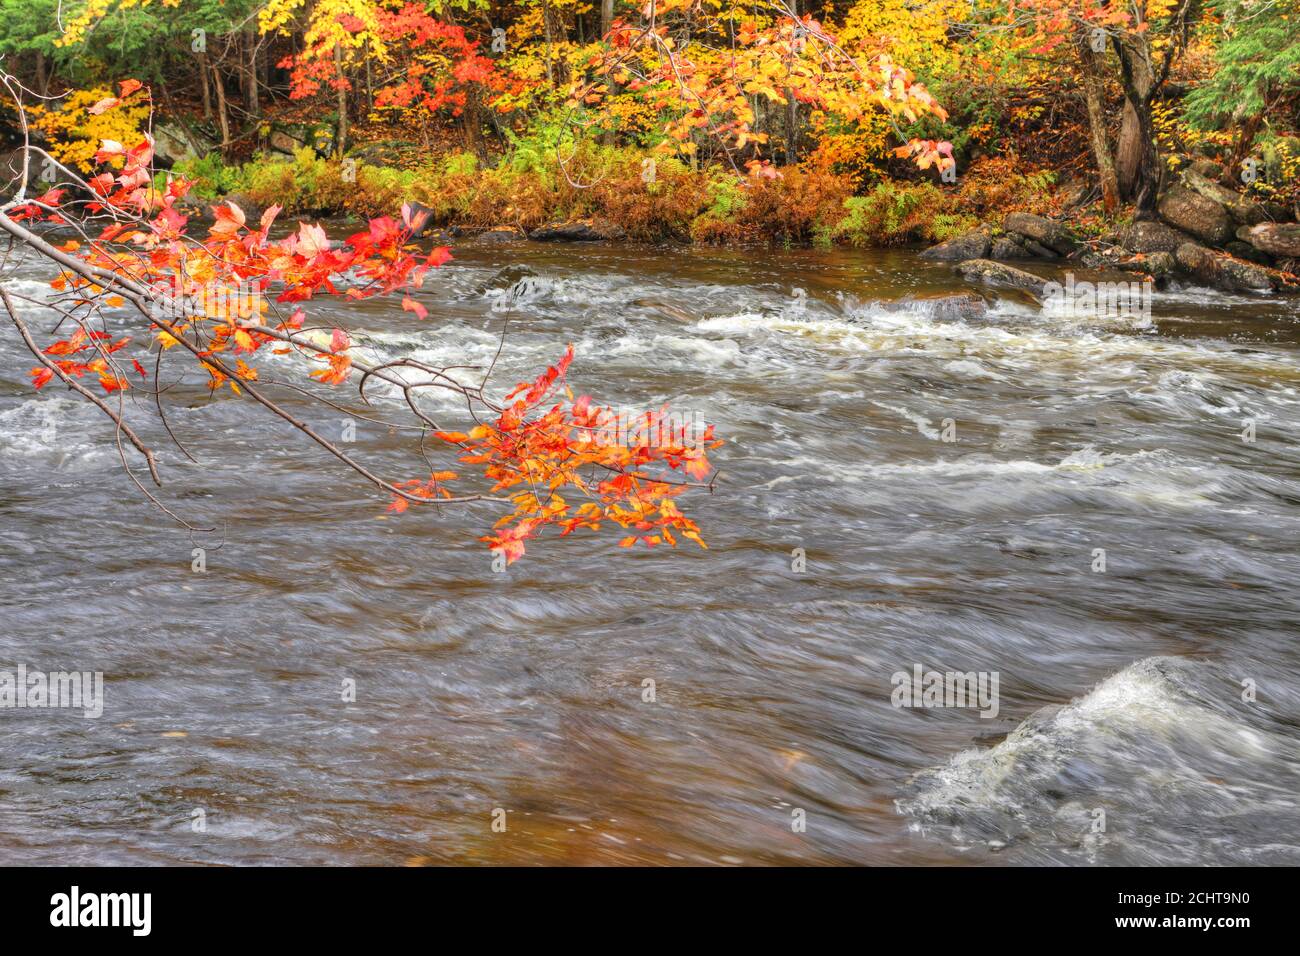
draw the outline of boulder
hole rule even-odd
[[[1246,242],[1241,240],[1234,240],[1227,243],[1223,248],[1227,253],[1237,258],[1267,266],[1271,266],[1273,262],[1270,256]]]
[[[989,254],[991,241],[987,230],[981,228],[973,230],[924,250],[920,258],[937,261],[962,261],[981,258]]]
[[[973,292],[917,296],[913,301],[924,305],[933,319],[940,321],[963,321],[982,318],[987,312],[989,307],[988,302],[981,296]]]
[[[1237,238],[1249,243],[1256,249],[1278,258],[1300,258],[1300,224],[1261,223],[1248,227],[1244,226],[1237,231]]]
[[[1033,254],[1013,234],[1000,236],[993,239],[990,246],[986,247],[987,257],[994,260],[1009,260],[1033,258]],[[980,252],[973,256],[967,256],[962,258],[981,258],[985,252]]]
[[[973,282],[977,281],[991,286],[1026,290],[1040,295],[1045,284],[1045,280],[1029,272],[987,259],[972,259],[961,263],[955,268],[963,278]]]
[[[1249,225],[1263,222],[1270,218],[1268,212],[1263,205],[1252,201],[1238,193],[1203,175],[1193,168],[1187,170],[1183,176],[1183,181],[1186,186],[1202,196],[1219,204],[1225,208],[1234,222]]]
[[[1003,226],[1005,231],[1018,234],[1063,256],[1071,253],[1077,248],[1078,244],[1071,231],[1063,224],[1030,213],[1011,213],[1004,219]]]
[[[1225,242],[1232,236],[1233,228],[1232,220],[1223,205],[1187,187],[1175,183],[1158,202],[1157,210],[1162,220],[1205,242],[1216,245]]]
[[[268,142],[271,148],[275,151],[291,155],[307,144],[284,130],[277,129],[271,131]]]
[[[1159,251],[1152,253],[1135,256],[1115,263],[1116,267],[1125,271],[1134,272],[1149,275],[1154,279],[1159,280],[1166,278],[1177,270],[1177,263],[1174,253],[1167,251]]]
[[[1234,258],[1193,243],[1186,243],[1177,250],[1175,257],[1179,268],[1193,280],[1224,291],[1238,291],[1271,292],[1282,286],[1280,274],[1266,267]]]
[[[533,230],[527,235],[531,240],[545,242],[568,242],[614,240],[620,240],[626,237],[625,231],[617,225],[600,219],[585,219],[558,223],[552,223]]]
[[[1205,178],[1216,181],[1220,180],[1223,176],[1224,170],[1221,165],[1213,160],[1206,158],[1198,158],[1191,163],[1188,168],[1190,171],[1194,171]]]
[[[155,124],[153,131],[155,142],[155,157],[165,165],[172,165],[185,159],[194,159],[211,152],[216,148],[216,143],[194,130],[188,130],[177,121],[166,121]],[[196,145],[202,153],[196,152]]]
[[[1191,236],[1162,222],[1151,220],[1134,223],[1120,234],[1118,240],[1123,247],[1136,253],[1147,254],[1161,252],[1174,253],[1178,247],[1185,243],[1193,241]]]
[[[1034,257],[1042,259],[1057,259],[1061,256],[1053,249],[1046,247],[1031,239],[1025,239],[1024,244],[1025,249]]]
[[[475,237],[479,242],[490,243],[498,243],[518,241],[526,237],[514,226],[495,226],[480,233]]]

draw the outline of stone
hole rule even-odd
[[[1225,245],[1225,251],[1235,257],[1267,266],[1271,266],[1273,262],[1271,257],[1266,253],[1256,248],[1247,242],[1240,240],[1233,240]]]
[[[1233,234],[1232,221],[1226,209],[1219,203],[1184,186],[1174,184],[1160,200],[1157,209],[1160,216],[1165,222],[1207,243],[1217,245],[1227,241]]]
[[[1166,251],[1160,251],[1146,254],[1115,262],[1116,267],[1125,271],[1147,274],[1157,280],[1165,278],[1177,270],[1177,263],[1174,253]]]
[[[155,142],[155,157],[165,165],[172,165],[183,160],[201,158],[195,149],[195,144],[205,155],[216,149],[216,143],[194,130],[187,131],[179,122],[160,122],[154,126],[153,131]]]
[[[1269,218],[1263,206],[1244,197],[1240,194],[1201,174],[1194,169],[1188,169],[1183,176],[1183,181],[1186,186],[1202,196],[1224,207],[1235,222],[1250,225],[1262,222]]]
[[[1186,243],[1177,250],[1175,257],[1180,270],[1196,281],[1223,291],[1271,292],[1282,286],[1280,274],[1266,267],[1234,258],[1193,243]]]
[[[1261,223],[1248,227],[1244,226],[1237,231],[1237,237],[1257,249],[1277,258],[1300,258],[1300,224]]]
[[[268,141],[271,148],[275,151],[291,155],[307,144],[282,130],[272,130]]]
[[[1041,259],[1057,259],[1061,257],[1056,251],[1041,244],[1031,239],[1026,239],[1024,243],[1024,247],[1033,257]]]
[[[1013,236],[1003,235],[993,239],[987,250],[987,257],[994,260],[1009,260],[1033,258],[1033,254],[1027,249],[1023,243],[1017,241]],[[981,258],[985,254],[981,252],[974,256],[968,256],[962,258]]]
[[[475,237],[478,241],[486,243],[497,243],[517,241],[524,239],[524,235],[514,226],[496,226],[482,232]]]
[[[585,219],[566,222],[549,224],[535,229],[527,235],[529,239],[542,242],[577,242],[611,240],[619,240],[626,237],[625,231],[617,225],[600,219]]]
[[[976,229],[926,249],[920,254],[923,259],[938,261],[961,261],[982,258],[990,253],[991,239],[986,229]]]
[[[1068,255],[1077,248],[1078,243],[1070,229],[1063,224],[1033,214],[1019,212],[1010,214],[1004,219],[1003,226],[1005,231],[1019,234],[1030,240],[1050,249],[1059,255]]]
[[[960,263],[956,268],[959,274],[969,281],[977,281],[990,286],[1019,289],[1041,294],[1046,280],[1023,270],[987,259],[973,259]]]
[[[1174,253],[1184,243],[1193,241],[1191,236],[1162,222],[1151,220],[1135,222],[1120,234],[1118,238],[1121,245],[1132,252],[1146,254],[1158,252]]]

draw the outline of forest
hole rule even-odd
[[[197,200],[237,195],[256,208],[278,202],[292,212],[385,215],[407,201],[428,206],[438,226],[528,232],[578,220],[568,233],[656,241],[887,244],[947,240],[1014,211],[1069,217],[1084,237],[1152,217],[1161,198],[1190,167],[1203,194],[1230,187],[1264,208],[1268,221],[1294,219],[1300,154],[1297,121],[1300,9],[1293,0],[1143,0],[1129,4],[1068,0],[861,0],[857,2],[656,0],[643,5],[573,0],[406,2],[391,0],[135,0],[2,0],[0,44],[5,69],[41,98],[31,125],[57,158],[89,172],[100,139],[126,140],[150,126],[158,164],[196,181]],[[149,84],[153,98],[109,115],[89,111],[126,77]]]

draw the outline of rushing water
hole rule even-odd
[[[222,529],[192,541],[130,488],[104,417],[53,385],[34,396],[14,329],[0,330],[0,668],[102,670],[106,705],[100,720],[61,710],[0,710],[0,846],[11,863],[1300,863],[1300,652],[1295,643],[1300,577],[1300,355],[1296,304],[1188,290],[1156,294],[1153,321],[1082,319],[1012,299],[964,321],[902,297],[961,289],[949,271],[904,252],[732,252],[466,243],[420,295],[431,316],[422,323],[390,302],[317,303],[315,315],[346,322],[370,350],[443,364],[489,364],[508,320],[508,341],[493,381],[504,389],[577,347],[570,383],[606,403],[653,408],[667,401],[717,424],[718,492],[685,498],[711,549],[618,549],[613,533],[543,539],[502,575],[479,540],[501,506],[386,516],[382,499],[247,401],[208,398],[198,382],[172,391],[171,422],[200,465],[159,444],[169,504]],[[997,716],[969,708],[893,707],[893,674],[914,669],[997,673]],[[414,446],[411,437],[361,422],[353,450],[385,463]],[[33,262],[3,281],[37,295],[43,273]],[[343,428],[340,414],[311,412],[327,435]],[[205,574],[191,571],[193,547],[207,548]],[[459,414],[451,402],[431,406],[451,425]],[[343,680],[356,680],[357,702],[341,701]],[[504,834],[492,829],[494,808],[507,810]],[[400,411],[377,391],[377,415]]]

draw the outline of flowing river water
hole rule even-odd
[[[625,408],[672,404],[717,425],[719,485],[682,501],[711,548],[618,549],[614,531],[531,542],[525,559],[498,574],[480,541],[502,506],[385,515],[386,501],[248,401],[208,398],[199,380],[171,391],[171,424],[201,463],[186,462],[154,428],[170,504],[221,529],[193,540],[137,495],[124,477],[107,420],[56,385],[29,390],[30,359],[7,323],[0,336],[0,669],[103,671],[103,717],[52,709],[0,709],[0,848],[11,863],[251,864],[548,863],[750,864],[1300,863],[1300,655],[1294,627],[1300,608],[1300,314],[1296,303],[1190,290],[1156,293],[1151,317],[1078,317],[1008,297],[980,318],[948,315],[922,297],[965,289],[949,270],[908,252],[731,251],[464,243],[418,296],[431,315],[421,322],[392,302],[315,302],[313,317],[345,323],[370,353],[486,366],[510,323],[494,381],[503,392],[575,347],[573,390]],[[894,674],[916,669],[997,675],[996,714],[970,707],[894,707]],[[383,464],[413,447],[412,438],[363,421],[350,448]],[[41,295],[48,270],[29,262],[1,280],[27,295]],[[284,400],[337,438],[343,417],[282,393]],[[465,424],[454,403],[431,403],[450,426]],[[32,308],[27,318],[44,333],[52,318]],[[193,548],[205,548],[206,572],[193,571]],[[400,411],[377,392],[377,415]]]

